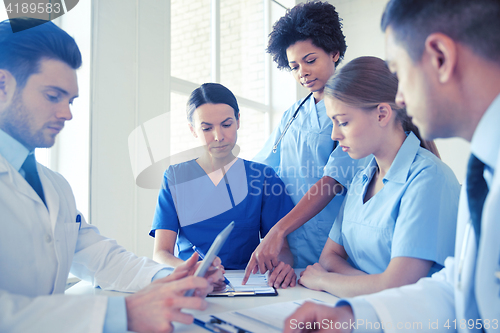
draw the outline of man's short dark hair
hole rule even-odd
[[[475,52],[485,58],[500,63],[500,0],[391,0],[386,6],[381,23],[381,27],[384,32],[390,25],[394,33],[396,40],[402,44],[409,54],[413,61],[418,62],[421,58],[424,50],[426,38],[431,34],[437,32],[443,33],[458,42],[468,46]]]
[[[345,37],[343,34],[341,20],[333,5],[326,2],[316,1],[302,3],[295,6],[276,22],[270,35],[267,52],[270,53],[280,69],[290,69],[286,52],[289,47],[297,42],[310,39],[315,46],[321,48],[328,54],[339,52],[340,57],[336,64],[339,64],[345,53],[346,49]]]
[[[82,63],[81,54],[77,45],[73,38],[64,31],[51,22],[32,18],[14,18],[0,22],[0,69],[8,70],[14,77],[19,88],[23,88],[31,75],[39,71],[40,60],[45,59],[52,59],[61,61],[65,63],[73,69],[78,69]],[[20,32],[13,33],[13,30]]]

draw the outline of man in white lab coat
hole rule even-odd
[[[430,278],[424,278],[415,284],[378,293],[339,301],[335,308],[307,303],[287,319],[285,332],[303,331],[316,322],[316,331],[331,329],[346,332],[414,332],[496,332],[500,331],[500,99],[500,0],[391,0],[386,7],[381,25],[386,35],[386,54],[389,68],[398,75],[399,85],[396,103],[404,105],[425,138],[430,139],[452,137],[460,137],[472,143],[466,181],[462,189],[458,215],[455,256],[447,259],[444,268]]]
[[[0,288],[0,332],[122,332],[128,330],[142,332],[172,332],[172,321],[191,323],[194,317],[180,312],[181,308],[202,309],[207,305],[201,297],[212,289],[210,282],[223,276],[218,271],[207,279],[190,276],[197,261],[196,255],[175,271],[146,258],[139,258],[117,245],[115,241],[101,236],[96,228],[86,223],[77,210],[71,188],[62,176],[36,163],[33,152],[36,147],[50,147],[66,121],[71,120],[70,104],[78,95],[76,70],[81,64],[80,52],[74,40],[65,32],[50,22],[31,19],[15,19],[0,23]],[[127,297],[79,296],[63,295],[69,271],[103,289],[138,292]],[[197,297],[184,297],[185,290],[195,288]]]

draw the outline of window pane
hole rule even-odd
[[[263,0],[244,0],[240,1],[228,0],[220,0],[220,14],[221,20],[220,24],[221,36],[221,59],[220,61],[221,83],[225,85],[232,90],[235,95],[244,97],[253,100],[257,102],[264,103],[264,62],[265,50],[263,25],[264,27]]]
[[[261,112],[248,108],[242,107],[240,106],[240,128],[238,131],[238,139],[237,144],[241,147],[241,151],[239,157],[250,160],[258,153],[263,146],[268,135],[265,131],[265,114]]]
[[[211,13],[210,0],[198,0],[194,1],[176,0],[171,0],[171,75],[189,81],[195,82],[201,84],[210,81],[210,17]]]
[[[179,153],[184,152],[192,148],[198,147],[200,145],[197,139],[190,132],[186,115],[186,105],[188,98],[188,96],[172,92],[171,97],[170,124],[171,137],[170,144],[171,144],[170,151],[172,156]]]

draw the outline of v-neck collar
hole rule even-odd
[[[235,159],[228,164],[224,166],[224,173],[219,169],[216,170],[210,173],[207,173],[203,168],[197,161],[197,159],[193,161],[196,163],[196,164],[211,181],[215,187],[219,186],[219,185],[225,176],[228,172],[231,167],[240,159],[236,157]]]
[[[312,125],[314,129],[319,130],[320,128],[320,124],[319,113],[321,112],[326,113],[326,107],[325,109],[324,99],[320,101],[317,104],[315,101],[314,96],[310,96],[308,101],[305,103],[309,105],[308,106],[305,111],[303,115],[310,117],[311,121],[311,125]],[[309,116],[308,113],[312,113]],[[300,109],[299,113],[302,111]]]

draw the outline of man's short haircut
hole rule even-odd
[[[333,5],[326,2],[316,1],[306,2],[295,6],[276,22],[270,35],[267,52],[271,54],[279,69],[290,69],[286,52],[289,47],[297,42],[310,39],[315,46],[321,48],[328,54],[339,52],[339,59],[335,65],[337,66],[343,58],[346,50],[345,36],[342,31],[342,27],[341,20]]]
[[[52,59],[61,61],[65,63],[73,69],[78,69],[82,63],[81,54],[77,45],[73,38],[64,31],[51,22],[32,18],[14,18],[0,22],[0,69],[8,70],[16,79],[17,87],[22,89],[25,85],[29,77],[33,74],[39,72],[40,61],[43,59]],[[11,25],[17,28],[12,30]],[[13,33],[13,30],[20,32]]]
[[[437,32],[443,33],[454,40],[467,46],[484,58],[500,63],[500,0],[391,0],[387,5],[382,17],[381,27],[384,32],[390,25],[397,41],[402,44],[414,62],[420,61],[424,50],[426,38],[431,34]]]

